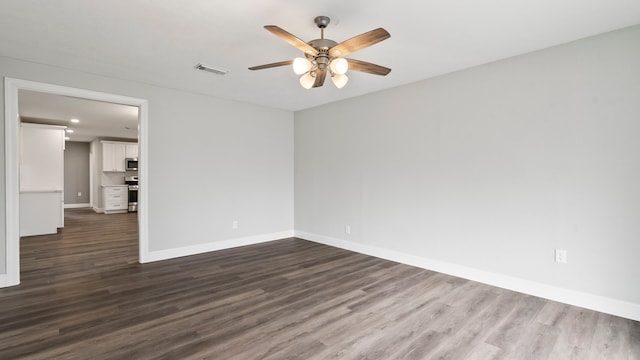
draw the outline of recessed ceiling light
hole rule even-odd
[[[72,129],[66,129],[66,132],[68,133],[72,133],[75,131]]]
[[[66,140],[70,140],[70,137],[66,136],[65,139]]]
[[[78,119],[74,118],[70,120],[72,123],[78,123],[81,121]]]

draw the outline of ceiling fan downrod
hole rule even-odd
[[[330,18],[326,16],[318,16],[314,18],[315,25],[316,24],[321,31],[321,39],[324,39],[324,30],[328,25],[330,22]]]

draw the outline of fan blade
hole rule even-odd
[[[390,35],[384,28],[379,28],[354,37],[340,43],[329,50],[329,54],[331,58],[339,57],[343,57],[354,52],[373,45],[390,37]]]
[[[314,88],[322,86],[325,80],[326,76],[326,69],[322,70],[318,69],[316,71],[315,81],[313,85]]]
[[[314,56],[318,54],[317,50],[302,40],[293,35],[279,27],[274,25],[265,25],[264,28],[285,41],[291,45],[306,53]]]
[[[386,76],[392,70],[382,66],[367,62],[359,60],[353,59],[347,59],[348,63],[348,69],[351,70],[363,72],[376,75]]]
[[[288,61],[284,61],[273,63],[267,64],[251,67],[250,66],[249,70],[258,70],[276,67],[290,65],[293,63],[293,60],[286,60]]]

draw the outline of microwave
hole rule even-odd
[[[126,158],[125,161],[125,167],[126,171],[137,171],[138,169],[138,158]]]

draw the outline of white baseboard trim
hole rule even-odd
[[[79,203],[77,204],[64,204],[64,207],[65,209],[70,208],[89,208],[90,206],[90,204],[88,203]]]
[[[103,208],[93,207],[94,212],[99,213],[104,213],[104,209]]]
[[[581,292],[523,279],[485,271],[450,263],[368,245],[301,231],[295,231],[295,237],[364,254],[446,274],[471,280],[498,287],[523,293],[559,302],[639,321],[640,321],[640,304],[623,301],[592,294]]]
[[[19,279],[10,279],[10,277],[6,274],[0,274],[0,288],[2,288],[19,285]]]
[[[294,230],[289,230],[287,231],[265,234],[246,237],[213,242],[163,250],[154,251],[150,251],[140,257],[142,263],[146,263],[192,255],[242,246],[250,245],[287,238],[290,238],[294,236]]]

